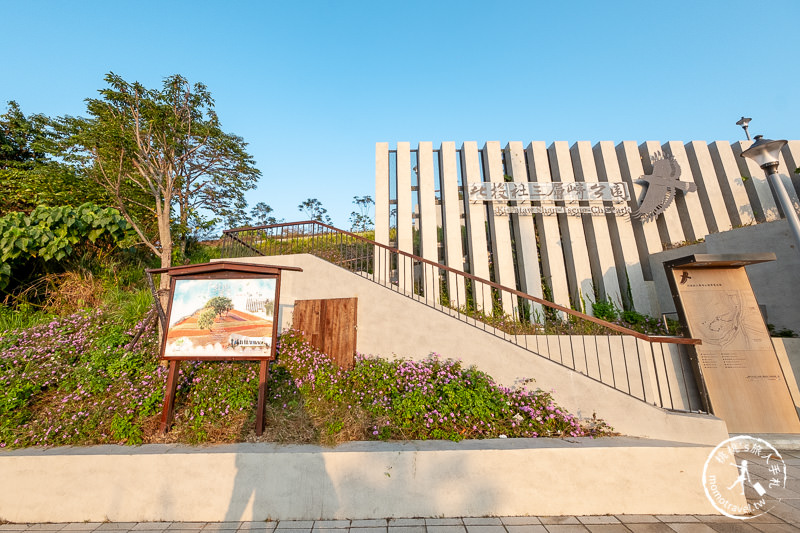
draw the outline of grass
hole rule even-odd
[[[164,437],[158,431],[167,371],[157,357],[157,337],[152,322],[146,325],[141,318],[149,305],[149,296],[141,292],[106,294],[105,304],[92,311],[83,310],[59,318],[33,313],[30,319],[5,311],[0,334],[0,448],[40,446],[179,442],[197,444],[262,440],[286,443],[317,443],[330,445],[350,440],[407,439],[459,439],[470,438],[605,435],[612,430],[599,420],[581,421],[558,406],[549,392],[503,388],[481,371],[434,355],[422,362],[359,356],[353,371],[344,372],[291,331],[281,335],[278,362],[272,365],[268,393],[265,434],[257,440],[253,432],[258,380],[258,362],[182,362],[179,377],[174,428]],[[141,328],[146,328],[134,346],[130,344]]]

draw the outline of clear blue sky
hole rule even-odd
[[[96,96],[108,71],[156,88],[164,77],[178,73],[209,86],[225,131],[244,137],[263,175],[259,188],[248,196],[251,205],[264,200],[287,222],[303,218],[296,206],[309,196],[320,199],[338,227],[347,228],[352,196],[374,195],[374,143],[464,141],[550,141],[740,140],[744,133],[734,122],[743,115],[753,117],[750,133],[797,140],[800,121],[800,0],[771,1],[758,8],[759,2],[697,0],[665,2],[560,1],[478,2],[463,1],[268,2],[136,1],[56,2],[0,0],[3,58],[0,64],[0,101],[17,100],[26,114],[85,115],[84,98]]]

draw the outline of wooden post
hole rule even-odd
[[[263,433],[265,422],[265,407],[266,391],[268,375],[268,367],[269,361],[265,360],[260,360],[259,384],[257,406],[256,431],[256,436],[261,436]]]
[[[168,374],[160,427],[160,431],[162,435],[166,433],[172,423],[174,416],[174,409],[179,363],[176,359],[169,362],[169,372]]]

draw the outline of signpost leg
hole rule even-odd
[[[269,361],[265,360],[260,361],[259,384],[257,406],[256,431],[256,436],[261,436],[263,432],[265,423],[265,413],[266,385],[268,374],[268,367]]]
[[[160,427],[160,431],[162,435],[167,432],[173,420],[176,389],[177,388],[178,368],[179,362],[175,360],[169,362],[169,372],[168,374]]]

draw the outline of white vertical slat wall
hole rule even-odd
[[[557,218],[539,214],[534,218],[537,225],[544,282],[547,286],[543,287],[555,302],[569,302],[569,286],[567,280],[562,241]],[[535,141],[530,143],[526,149],[529,181],[539,183],[550,183],[552,179],[546,145],[541,141]],[[541,202],[533,202],[537,205],[541,205]]]
[[[408,142],[398,142],[393,151],[387,143],[376,143],[376,241],[390,246],[392,190],[396,190],[396,247],[405,252],[414,254],[414,230],[419,231],[419,255],[427,259],[538,297],[551,295],[553,302],[591,313],[590,302],[600,297],[657,317],[660,311],[648,257],[675,244],[744,225],[775,220],[782,216],[762,169],[738,156],[751,142],[622,142],[576,143],[531,141],[525,149],[523,142],[508,142],[503,150],[499,142],[490,141],[479,149],[476,142],[444,143],[437,147],[425,141],[412,148]],[[635,212],[646,193],[647,185],[638,179],[652,171],[652,157],[674,156],[681,169],[680,181],[695,183],[697,192],[678,193],[675,202],[656,219],[643,222],[630,216],[594,215],[496,214],[494,208],[510,205],[506,203],[469,201],[467,185],[482,182],[560,182],[567,183],[626,182],[632,197],[627,205]],[[415,285],[435,295],[447,294],[449,306],[465,306],[468,289],[456,275],[416,279],[411,260],[401,260],[395,265],[376,264],[375,276],[392,277],[401,291],[413,295]],[[779,172],[793,202],[800,211],[800,177],[793,173],[800,164],[800,141],[792,141],[783,149]],[[478,307],[490,312],[494,301],[490,289],[483,285],[470,295]],[[519,312],[517,299],[509,296],[501,300],[503,310],[511,315]],[[411,150],[416,150],[417,171],[411,170]],[[517,203],[518,207],[543,204],[537,201]],[[439,254],[439,234],[443,240],[444,252]],[[419,177],[415,188],[412,174]],[[434,170],[438,169],[438,191]],[[392,170],[392,151],[396,162]]]
[[[390,192],[391,184],[388,143],[379,141],[376,145],[376,162],[375,211],[375,242],[388,245],[390,241],[390,228],[391,224],[390,215],[391,208],[390,199]],[[391,267],[388,256],[376,245],[374,253],[374,276],[378,279],[389,280],[391,275]]]
[[[611,234],[606,216],[581,216],[584,227],[584,232],[587,237],[587,245],[590,253],[589,257],[591,269],[600,276],[595,287],[597,293],[595,297],[614,302],[621,302],[622,298],[614,255]],[[600,182],[595,165],[591,144],[585,141],[574,143],[570,149],[570,153],[572,158],[575,181],[590,184]]]
[[[514,264],[508,215],[497,215],[491,210],[488,215],[494,271],[494,281],[506,287],[517,288]],[[495,183],[504,183],[505,177],[500,143],[496,141],[490,141],[485,144],[483,151],[483,157],[485,181]],[[509,293],[502,293],[502,307],[505,312],[510,315],[514,313],[514,301]]]
[[[620,300],[611,300],[621,307],[623,303],[648,314],[652,312],[649,296],[649,292],[640,261],[636,238],[634,234],[633,225],[626,219],[609,214],[606,218],[610,230],[611,244],[617,269],[619,287],[623,290]],[[596,144],[593,149],[598,177],[601,182],[623,182],[619,164],[617,160],[614,145],[608,141],[603,141]],[[626,293],[630,286],[630,294]]]
[[[482,203],[468,202],[468,193],[464,191],[463,198],[465,209],[466,226],[470,273],[482,279],[490,279],[487,226],[486,206]],[[464,184],[481,182],[482,178],[477,142],[464,142],[461,150],[462,180]],[[491,309],[492,295],[487,285],[483,284],[472,286],[474,302],[481,308]]]
[[[411,174],[410,143],[406,142],[398,142],[396,153],[397,212],[397,249],[410,254],[414,253],[413,245],[412,188]],[[398,274],[397,280],[399,291],[408,294],[413,294],[413,262],[408,258],[402,255],[398,260],[397,270]]]
[[[443,218],[443,227],[446,265],[463,272],[464,262],[464,253],[462,244],[461,221],[462,204],[459,198],[458,163],[455,142],[443,142],[439,152],[441,195]],[[448,273],[447,282],[449,305],[458,308],[466,304],[466,293],[464,285],[460,283],[456,275]]]
[[[530,295],[542,298],[542,285],[534,219],[532,214],[512,214],[512,226],[514,231],[520,290]],[[528,175],[525,163],[525,153],[521,142],[509,142],[505,149],[505,156],[507,172],[515,183],[528,183]],[[540,317],[543,311],[540,305],[535,305],[533,309]],[[528,207],[531,202],[517,202],[517,207]]]
[[[715,141],[708,146],[722,195],[732,223],[735,227],[751,225],[757,222],[748,194],[740,173],[731,145],[723,141]]]
[[[732,224],[726,208],[724,197],[718,180],[714,172],[714,167],[708,146],[704,143],[693,141],[686,144],[685,149],[691,170],[693,175],[698,177],[694,181],[698,188],[698,194],[705,218],[707,232],[715,232],[726,231],[732,228]]]
[[[432,142],[420,142],[418,150],[419,202],[420,221],[425,220],[437,221],[437,216],[436,193],[434,184],[433,155]],[[438,263],[438,246],[437,235],[439,223],[431,224],[420,224],[420,254],[424,259]],[[426,298],[430,299],[430,295],[435,295],[438,300],[440,294],[439,289],[439,279],[438,272],[430,268],[422,269],[426,279],[422,280],[422,285]]]
[[[589,258],[589,248],[581,217],[568,216],[564,214],[557,215],[562,236],[562,242],[569,283],[572,306],[581,311],[586,311],[590,309],[591,302],[596,300],[593,275]],[[568,143],[561,141],[556,141],[547,148],[550,159],[553,181],[567,184],[575,181]]]
[[[684,242],[687,240],[684,229],[688,221],[685,217],[682,218],[679,209],[679,203],[677,198],[664,211],[663,215],[656,220],[657,226],[662,243],[671,243]],[[652,159],[654,155],[663,153],[661,145],[654,141],[647,141],[639,145],[639,150],[640,158],[643,170],[643,174],[651,174],[653,167]],[[686,172],[686,169],[682,169],[682,174]],[[642,190],[646,193],[646,185]]]

